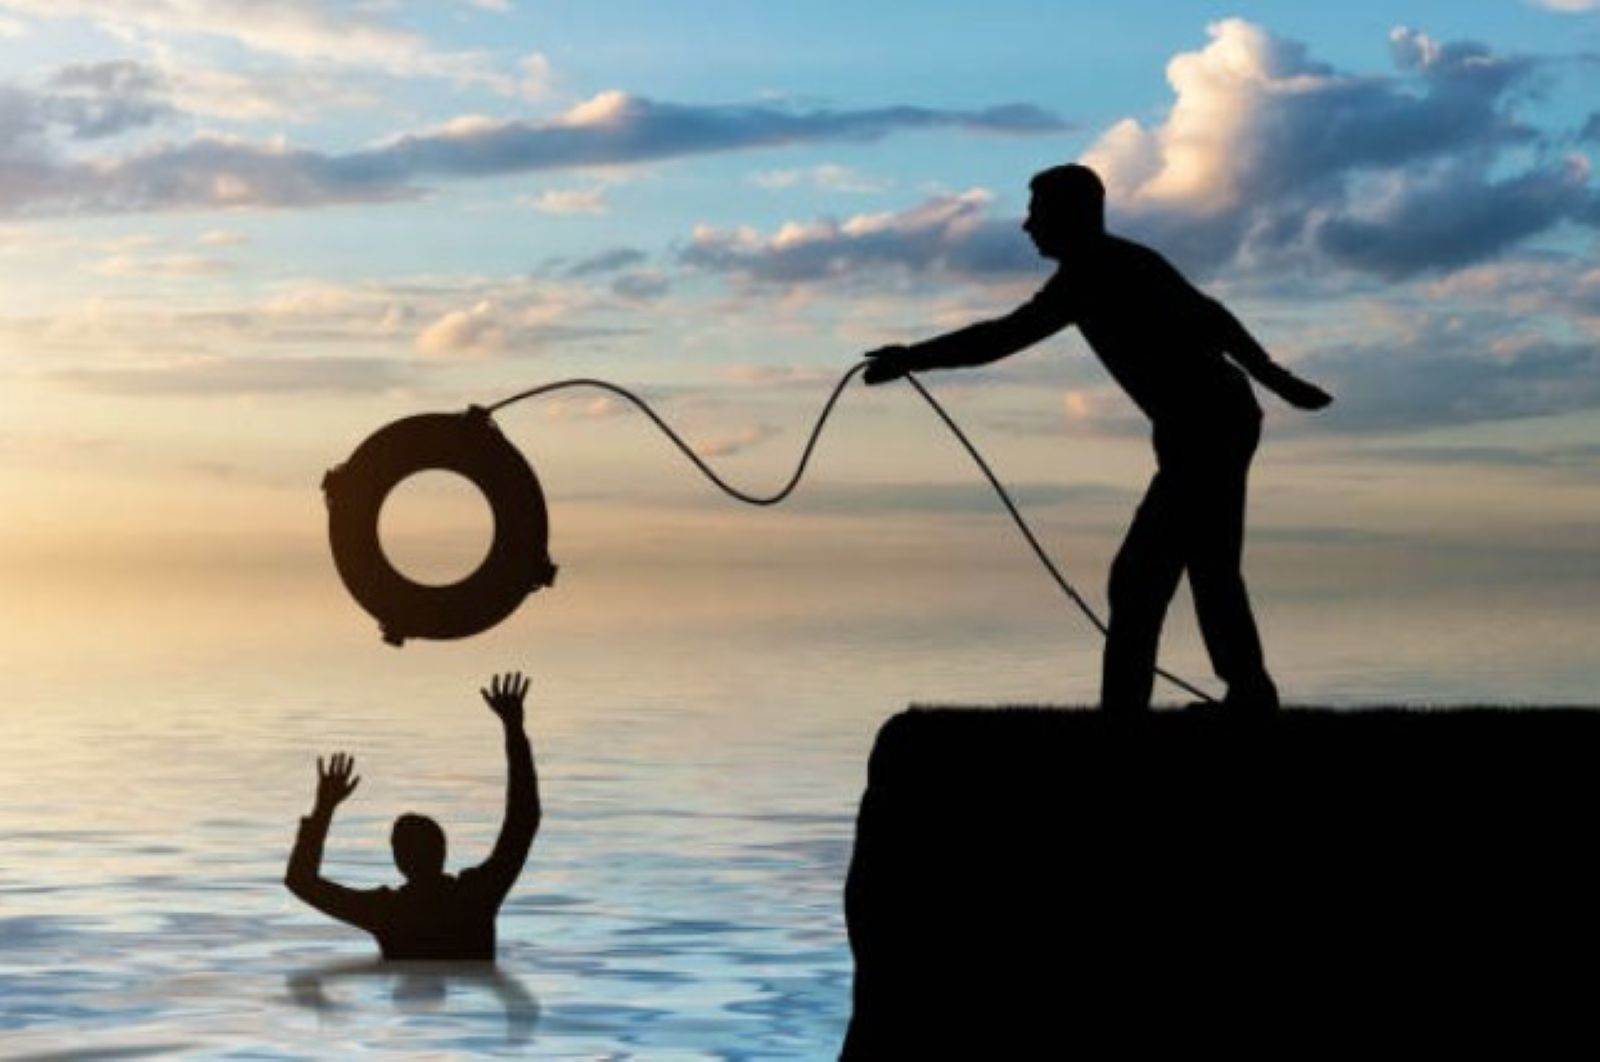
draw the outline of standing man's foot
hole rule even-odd
[[[1274,683],[1268,678],[1263,677],[1261,681],[1249,684],[1238,684],[1231,686],[1220,707],[1229,714],[1247,716],[1273,715],[1280,710],[1278,691]]]

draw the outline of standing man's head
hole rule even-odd
[[[391,844],[395,863],[407,881],[426,881],[442,876],[446,855],[446,840],[444,832],[437,822],[429,817],[407,812],[396,819],[391,832]]]
[[[1078,164],[1066,164],[1039,172],[1030,181],[1031,196],[1028,214],[1023,226],[1043,258],[1060,259],[1074,248],[1104,235],[1104,185],[1092,169]]]

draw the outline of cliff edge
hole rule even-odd
[[[1173,712],[1127,721],[1084,710],[912,708],[885,723],[873,748],[844,901],[855,965],[854,1007],[844,1059],[1107,1057],[1207,1047],[1292,1058],[1320,1045],[1372,1052],[1434,1052],[1447,1045],[1526,1050],[1546,1036],[1568,1050],[1600,1040],[1590,1019],[1600,986],[1600,860],[1596,859],[1595,809],[1600,805],[1600,711],[1588,709],[1291,710],[1258,721]]]

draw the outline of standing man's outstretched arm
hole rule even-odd
[[[491,855],[477,870],[497,899],[509,892],[523,866],[542,819],[542,811],[532,750],[524,729],[524,699],[530,683],[519,671],[492,678],[489,688],[480,690],[484,699],[503,724],[508,771],[505,812],[501,830]]]
[[[868,385],[884,383],[915,371],[976,366],[999,360],[1053,335],[1073,322],[1073,317],[1064,300],[1059,299],[1048,284],[1033,299],[1004,316],[982,321],[909,346],[895,345],[879,348],[864,355],[871,361],[863,378]]]
[[[310,815],[301,819],[298,835],[288,863],[285,884],[294,895],[329,916],[369,931],[376,921],[374,892],[353,889],[325,880],[320,873],[320,865],[327,833],[337,806],[349,797],[359,783],[359,776],[353,776],[353,758],[344,753],[334,753],[325,768],[322,757],[318,757],[318,782],[314,806]]]

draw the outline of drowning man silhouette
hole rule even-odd
[[[1215,672],[1229,687],[1222,705],[1229,710],[1272,712],[1278,708],[1278,691],[1265,666],[1262,647],[1240,569],[1249,464],[1259,441],[1262,413],[1249,382],[1234,364],[1291,405],[1312,411],[1330,404],[1331,395],[1278,365],[1225,307],[1198,291],[1156,251],[1104,231],[1104,186],[1091,168],[1065,164],[1034,175],[1025,229],[1041,256],[1058,261],[1059,269],[1031,300],[1011,313],[909,346],[891,345],[871,352],[865,382],[876,385],[919,370],[979,365],[1000,360],[1075,323],[1111,375],[1151,421],[1158,468],[1111,569],[1109,628],[1103,660],[1101,708],[1112,712],[1139,712],[1149,708],[1160,629],[1179,579],[1187,570],[1203,638]]]
[[[479,691],[503,725],[508,771],[505,813],[499,836],[487,861],[454,877],[443,872],[447,845],[441,827],[428,816],[402,814],[395,822],[390,836],[395,862],[407,881],[400,888],[352,889],[321,878],[320,865],[325,840],[336,807],[354,791],[360,779],[353,776],[353,760],[348,754],[334,753],[326,766],[318,757],[318,782],[313,812],[301,821],[296,843],[290,856],[285,884],[297,897],[326,914],[373,934],[385,959],[494,960],[496,914],[522,868],[542,818],[533,754],[523,727],[524,700],[529,683],[519,672],[493,677],[489,688]]]

